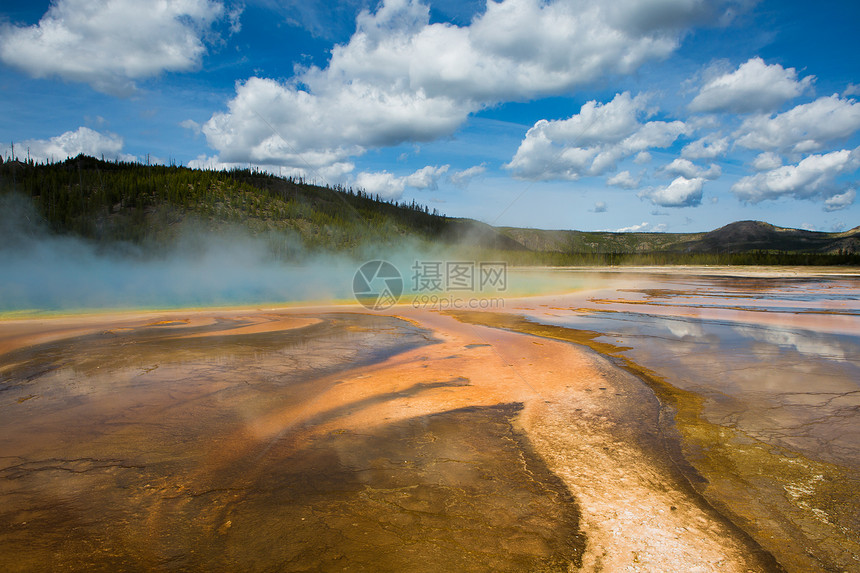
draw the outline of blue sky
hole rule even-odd
[[[755,219],[791,227],[840,232],[860,224],[857,190],[860,176],[860,3],[843,1],[665,0],[504,0],[499,2],[410,0],[315,2],[292,0],[159,0],[56,0],[52,2],[6,0],[0,9],[0,99],[3,109],[0,152],[44,160],[59,160],[78,154],[206,167],[254,166],[279,174],[301,175],[316,182],[359,186],[385,197],[418,201],[452,216],[472,217],[493,224],[547,228],[689,232],[713,229],[736,220]]]

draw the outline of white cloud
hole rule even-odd
[[[459,187],[466,187],[472,179],[481,175],[486,172],[486,166],[483,164],[467,168],[467,169],[452,173],[449,177],[449,181],[453,184]]]
[[[742,178],[732,186],[732,190],[737,197],[746,202],[753,203],[785,197],[792,197],[800,199],[812,199],[818,197],[831,200],[833,206],[838,205],[852,197],[849,192],[843,192],[835,180],[838,176],[856,171],[860,166],[860,147],[853,150],[842,150],[820,155],[810,155],[795,165],[782,166],[769,171]]]
[[[203,39],[213,24],[225,14],[223,4],[213,0],[162,0],[156,4],[134,0],[56,0],[37,25],[25,27],[7,25],[0,28],[0,60],[36,78],[56,76],[66,80],[87,83],[97,90],[110,94],[127,96],[135,90],[135,80],[153,77],[164,71],[188,71],[198,68],[206,51]]]
[[[650,227],[650,223],[646,222],[642,222],[641,224],[620,228],[615,230],[615,232],[623,233],[628,232],[640,232],[645,230]]]
[[[682,121],[661,121],[639,122],[647,113],[644,96],[632,98],[628,92],[616,95],[614,99],[606,104],[590,101],[583,105],[579,113],[565,120],[550,121],[544,120],[538,121],[527,133],[511,162],[503,166],[513,172],[516,177],[534,180],[575,180],[583,176],[601,175],[615,168],[617,162],[624,158],[652,148],[664,148],[670,146],[687,129]]]
[[[443,176],[449,170],[449,165],[440,166],[426,166],[416,171],[412,174],[406,177],[406,185],[421,190],[427,189],[434,190],[438,188],[437,182],[439,178]]]
[[[355,181],[356,186],[363,189],[372,195],[377,194],[386,199],[395,199],[401,197],[405,189],[406,182],[404,177],[398,177],[386,170],[381,172],[362,172],[357,175]]]
[[[840,342],[836,341],[832,343],[810,336],[806,333],[774,327],[767,328],[743,326],[736,326],[731,328],[744,337],[765,342],[782,347],[792,347],[800,353],[808,356],[825,357],[835,360],[844,361],[850,356]]]
[[[682,150],[682,157],[690,159],[713,159],[726,153],[729,146],[729,141],[727,137],[719,138],[714,134],[710,134],[685,146]]]
[[[643,164],[647,163],[651,161],[652,157],[650,153],[646,151],[643,151],[638,153],[634,159],[634,163],[639,164]]]
[[[807,76],[798,82],[796,69],[792,68],[785,69],[778,64],[768,65],[760,58],[756,57],[741,65],[736,71],[718,76],[705,84],[689,106],[690,110],[696,112],[726,112],[735,113],[768,112],[776,109],[784,103],[806,92],[814,80],[814,76]]]
[[[80,127],[75,131],[69,131],[46,140],[32,139],[15,144],[15,156],[20,159],[28,154],[33,159],[40,162],[51,161],[62,161],[68,158],[83,154],[99,158],[103,157],[110,160],[118,159],[122,161],[137,161],[136,157],[121,152],[124,144],[122,137],[112,133],[101,133],[86,127]],[[8,156],[12,150],[7,146],[3,152],[3,156]]]
[[[245,6],[241,3],[237,3],[227,12],[226,17],[229,27],[230,34],[236,34],[240,32],[242,27],[241,24],[241,16]]]
[[[701,178],[711,180],[719,178],[723,171],[720,166],[712,163],[707,169],[697,165],[686,159],[680,158],[676,158],[673,162],[663,167],[662,171],[669,174],[680,175],[687,179]]]
[[[640,178],[634,178],[629,171],[624,170],[606,180],[608,185],[620,187],[626,189],[634,189],[638,188],[640,182]]]
[[[667,186],[648,190],[644,190],[637,195],[640,197],[650,199],[653,204],[665,207],[684,207],[697,206],[701,204],[702,196],[702,189],[706,179],[700,178],[688,179],[680,175]]]
[[[599,201],[594,203],[594,207],[591,212],[598,213],[603,213],[607,211],[607,207],[605,202]]]
[[[623,0],[611,6],[581,1],[506,0],[487,3],[486,10],[467,26],[460,27],[447,24],[429,24],[429,7],[414,0],[386,0],[375,14],[364,12],[358,17],[356,33],[347,45],[335,47],[327,74],[350,78],[407,79],[410,86],[423,88],[430,97],[442,96],[481,102],[528,98],[540,94],[560,93],[613,73],[629,73],[648,61],[665,57],[677,48],[681,29],[690,24],[692,15],[686,15],[673,21],[669,18],[655,18],[652,27],[630,26],[629,13],[635,9],[642,13],[654,8],[653,4]],[[689,0],[661,0],[683,14]]]
[[[756,156],[752,163],[752,167],[757,171],[767,171],[775,169],[783,165],[782,158],[777,153],[771,152],[763,152]]]
[[[336,162],[314,166],[294,167],[272,164],[244,162],[226,162],[221,160],[219,156],[211,156],[201,155],[186,164],[193,169],[216,170],[244,169],[251,168],[282,177],[302,178],[307,181],[325,185],[331,185],[347,182],[347,176],[354,170],[355,166],[352,162]]]
[[[355,178],[355,185],[373,195],[377,194],[383,199],[397,199],[401,197],[406,187],[412,187],[418,189],[436,189],[438,180],[448,171],[449,165],[442,166],[427,166],[409,175],[399,177],[387,171],[375,172],[360,172]]]
[[[648,222],[643,222],[640,224],[617,229],[613,232],[624,233],[647,232],[664,232],[667,228],[666,224],[661,223],[653,226]]]
[[[202,133],[201,127],[199,123],[191,119],[187,119],[182,121],[179,125],[184,128],[189,130],[198,135]]]
[[[843,93],[843,96],[860,95],[860,85],[849,83]]]
[[[357,19],[356,31],[348,43],[333,47],[328,67],[300,69],[292,80],[284,83],[255,77],[240,83],[227,111],[215,114],[203,128],[209,144],[226,161],[253,161],[296,166],[296,152],[328,155],[335,161],[359,155],[369,148],[434,139],[455,132],[470,114],[503,101],[524,100],[565,93],[606,76],[633,72],[645,62],[669,56],[677,47],[687,28],[729,10],[735,2],[704,3],[699,0],[619,0],[610,4],[580,0],[505,0],[491,3],[466,26],[430,22],[429,7],[417,0],[385,0],[375,12],[362,12]]]
[[[305,163],[317,166],[339,162],[360,154],[368,147],[391,145],[408,140],[416,141],[432,139],[453,131],[464,118],[462,104],[446,98],[428,98],[422,93],[388,93],[370,85],[354,83],[321,95],[312,95],[305,91],[287,88],[273,80],[252,78],[237,86],[237,95],[229,104],[229,111],[215,114],[202,128],[209,145],[218,150],[222,161],[247,161],[305,167]]]
[[[272,80],[253,77],[238,85],[236,97],[228,103],[229,111],[214,114],[202,127],[208,143],[226,161],[249,161],[302,167],[305,162],[321,165],[344,161],[351,157],[361,155],[368,148],[393,145],[407,141],[428,141],[453,132],[464,120],[470,110],[469,104],[442,97],[428,98],[424,92],[390,91],[356,81],[339,89],[320,84],[313,94]]]
[[[856,197],[856,189],[850,189],[842,193],[831,196],[825,200],[825,211],[835,211],[843,209],[853,204]]]
[[[799,105],[788,111],[773,117],[765,115],[751,117],[744,121],[736,134],[737,144],[751,149],[772,150],[780,150],[801,153],[819,150],[829,142],[849,137],[860,128],[860,104],[852,99],[842,99],[835,94],[829,97],[823,97],[809,103]]]

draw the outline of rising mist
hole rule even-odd
[[[212,231],[193,223],[183,224],[171,246],[151,252],[144,246],[121,243],[104,246],[75,237],[52,233],[27,198],[12,194],[0,195],[0,312],[27,310],[55,310],[122,308],[164,308],[253,304],[268,302],[317,301],[352,298],[351,281],[358,262],[345,256],[304,253],[299,263],[287,263],[273,255],[271,245],[275,242],[290,242],[293,250],[301,249],[290,236],[254,236],[240,227]]]

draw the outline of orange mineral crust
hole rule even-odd
[[[597,354],[567,342],[466,323],[442,314],[395,306],[387,316],[337,308],[258,311],[196,311],[5,322],[2,367],[0,562],[4,570],[120,568],[416,571],[449,570],[703,570],[741,571],[777,569],[774,559],[745,532],[708,505],[678,469],[668,450],[659,401],[643,382]]]

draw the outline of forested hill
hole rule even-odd
[[[490,227],[473,221],[448,218],[422,205],[381,200],[360,189],[314,185],[301,179],[283,178],[248,169],[225,171],[196,170],[184,167],[101,161],[90,157],[80,156],[62,162],[45,165],[10,161],[0,164],[0,192],[14,191],[31,197],[35,206],[54,232],[75,235],[101,243],[123,241],[155,248],[170,243],[185,224],[192,224],[216,231],[229,227],[242,227],[254,234],[278,233],[296,240],[291,243],[304,250],[352,251],[366,244],[399,244],[406,238],[422,241],[458,242],[469,236],[477,236],[485,246],[503,249],[523,249]]]
[[[13,160],[0,163],[0,194],[26,195],[54,233],[75,235],[100,244],[129,243],[153,250],[168,247],[188,224],[213,231],[239,227],[255,235],[280,238],[271,242],[278,256],[288,258],[315,251],[359,253],[367,246],[401,246],[404,242],[471,249],[519,264],[860,264],[860,227],[839,235],[779,228],[756,222],[736,223],[709,233],[688,234],[557,231],[493,227],[473,220],[448,217],[420,204],[382,200],[359,189],[315,185],[301,179],[279,177],[249,169],[225,171],[196,170],[184,167],[102,161],[85,155],[48,165]]]
[[[644,253],[665,252],[694,254],[724,254],[777,253],[847,255],[860,253],[860,226],[841,233],[829,233],[779,227],[759,221],[738,221],[707,233],[632,233],[557,231],[517,228],[499,228],[501,232],[514,239],[526,249],[548,252],[585,252],[598,251],[624,253]]]

